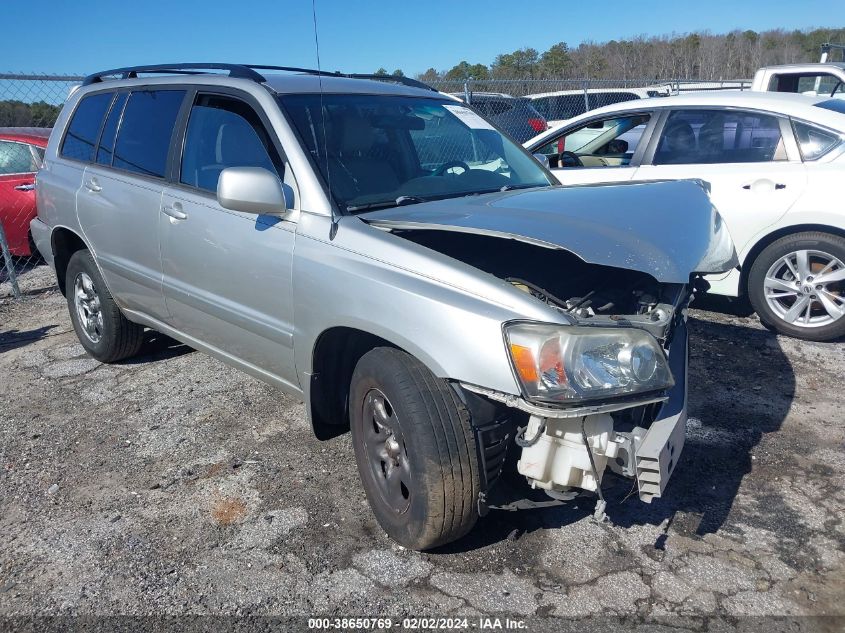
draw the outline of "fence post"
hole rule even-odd
[[[15,298],[20,298],[21,295],[17,280],[15,268],[9,248],[5,232],[1,221],[0,224],[0,247],[8,274],[12,289],[12,293]]]
[[[584,91],[585,112],[591,111],[588,94],[588,87],[589,83],[586,80],[582,82],[583,93]]]
[[[464,80],[464,99],[467,104],[471,104],[471,99],[470,95],[471,95],[470,83],[473,79],[470,77]]]

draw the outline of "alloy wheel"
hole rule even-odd
[[[797,327],[808,328],[822,327],[830,324],[845,316],[845,263],[830,254],[816,250],[799,250],[787,254],[774,262],[767,272],[764,282],[764,295],[768,305],[775,314],[784,321]]]
[[[91,342],[96,344],[101,340],[103,333],[103,316],[100,299],[91,277],[86,272],[80,272],[76,277],[74,283],[74,304],[79,321],[85,335]]]

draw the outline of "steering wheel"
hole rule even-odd
[[[434,172],[433,176],[444,176],[448,170],[453,168],[458,167],[462,168],[464,172],[468,172],[470,169],[468,165],[464,162],[459,160],[451,160],[453,161],[448,161],[443,164]]]
[[[843,83],[840,79],[831,91],[830,95],[832,98]]]
[[[559,164],[561,168],[572,167],[582,167],[584,166],[579,156],[571,151],[562,151],[559,155]]]

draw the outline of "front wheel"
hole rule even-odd
[[[422,363],[406,353],[393,348],[383,347],[371,350],[360,359],[354,371],[350,389],[349,408],[351,431],[357,465],[366,495],[376,519],[389,536],[402,545],[415,550],[425,550],[456,540],[466,534],[476,523],[480,476],[474,438],[466,410],[448,384],[434,376]]]
[[[827,341],[845,335],[845,241],[842,237],[820,232],[804,232],[786,236],[772,243],[759,254],[750,270],[748,280],[748,295],[751,303],[764,325],[780,333],[808,340]]]

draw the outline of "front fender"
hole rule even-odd
[[[312,370],[314,345],[321,334],[333,327],[350,327],[378,336],[414,355],[439,377],[457,380],[516,395],[519,390],[512,372],[501,329],[503,322],[518,317],[566,324],[564,316],[493,276],[389,233],[369,226],[354,216],[341,217],[334,240],[329,240],[330,218],[303,213],[300,219],[293,268],[295,312],[295,353],[298,373],[304,385]]]

